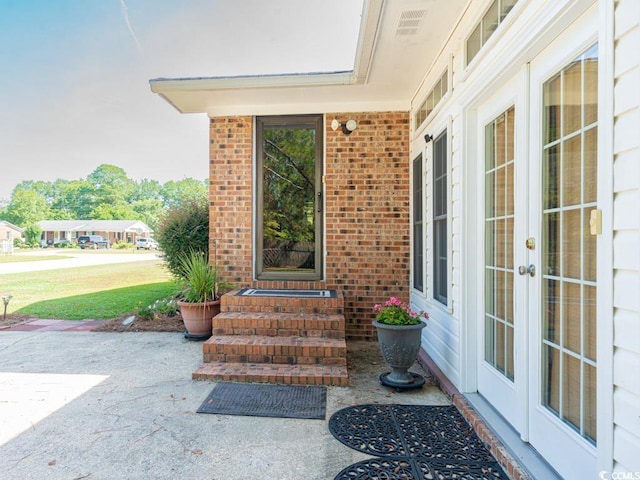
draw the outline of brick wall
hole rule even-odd
[[[326,288],[342,290],[345,300],[345,312],[348,338],[375,338],[375,330],[371,324],[373,305],[382,302],[392,294],[408,301],[410,260],[409,183],[409,112],[326,114],[325,177],[326,282],[254,282],[252,278],[252,117],[224,117],[212,119],[210,129],[210,169],[211,239],[216,241],[217,261],[229,280],[240,286],[279,288]],[[340,129],[334,132],[329,125],[333,117],[344,121],[350,117],[358,121],[358,128],[347,137]]]

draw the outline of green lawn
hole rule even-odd
[[[179,288],[166,270],[162,261],[158,260],[34,272],[0,275],[0,294],[9,294],[13,296],[8,305],[7,314],[27,314],[42,318],[51,318],[77,320],[82,319],[107,319],[119,317],[134,312],[137,306],[150,304],[157,300],[178,292]]]

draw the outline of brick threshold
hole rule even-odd
[[[418,361],[426,370],[430,372],[438,384],[441,390],[451,398],[453,403],[483,442],[490,450],[492,454],[503,468],[508,477],[513,480],[535,480],[526,469],[511,453],[498,437],[494,430],[490,427],[459,390],[454,386],[433,361],[429,355],[421,348]]]

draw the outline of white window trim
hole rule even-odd
[[[446,222],[447,226],[447,301],[446,305],[435,298],[434,294],[435,288],[434,284],[435,278],[433,256],[435,249],[435,239],[433,233],[433,197],[434,193],[433,178],[433,140],[426,144],[424,159],[425,163],[424,174],[426,180],[424,199],[425,228],[423,233],[424,237],[425,253],[426,274],[425,281],[425,290],[424,294],[429,311],[438,310],[449,315],[453,313],[452,285],[453,277],[452,261],[453,257],[452,222],[453,205],[452,200],[452,119],[449,115],[437,128],[432,130],[438,133],[433,135],[434,140],[446,132],[447,137],[446,141],[447,151],[446,165],[447,175],[446,191],[447,195],[447,218]]]

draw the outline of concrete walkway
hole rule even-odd
[[[32,261],[0,263],[0,275],[7,274],[80,267],[85,266],[144,261],[159,259],[158,252],[144,253],[131,250],[105,251],[98,253],[78,252],[71,249],[51,250],[44,249],[31,252],[16,254],[22,256],[44,256],[51,257],[51,259]],[[59,258],[61,257],[71,257],[69,258]]]
[[[305,420],[196,414],[196,410],[215,384],[191,380],[191,374],[202,360],[202,343],[185,340],[179,333],[119,333],[40,331],[1,331],[0,339],[0,478],[23,479],[187,479],[232,480],[238,479],[315,480],[331,479],[345,467],[368,457],[340,444],[328,431],[327,423],[332,413],[350,405],[368,403],[449,404],[449,398],[430,382],[422,390],[397,393],[378,384],[378,375],[385,370],[374,343],[352,343],[350,355],[350,386],[328,388],[326,420]],[[417,364],[414,371],[427,375]]]

